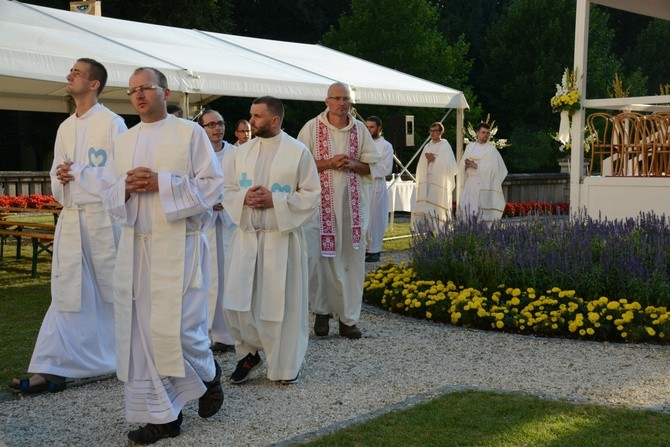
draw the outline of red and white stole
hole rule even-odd
[[[321,186],[321,205],[319,211],[319,218],[321,253],[323,257],[336,257],[335,226],[335,214],[333,198],[333,179],[332,170],[328,169],[319,173]],[[352,233],[352,242],[354,249],[358,250],[362,234],[361,184],[360,176],[351,170],[347,175],[348,189],[348,201],[350,210]],[[332,143],[328,128],[324,122],[318,116],[316,130],[317,160],[333,158]],[[358,126],[355,120],[348,134],[347,149],[347,154],[349,158],[357,160],[359,157]]]

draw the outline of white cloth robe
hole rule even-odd
[[[508,172],[503,160],[497,149],[491,143],[481,144],[474,142],[467,145],[459,166],[459,180],[461,188],[461,193],[459,203],[459,212],[477,214],[480,219],[488,223],[501,218],[505,208],[506,203],[502,188],[502,184]],[[465,169],[465,161],[468,157],[478,164],[477,169]]]
[[[315,163],[308,149],[298,141],[283,132],[272,138],[256,138],[240,146],[229,162],[224,162],[225,180],[224,205],[237,225],[226,262],[225,313],[229,328],[236,340],[236,356],[239,361],[248,354],[263,350],[267,361],[267,378],[271,380],[291,380],[297,376],[305,356],[308,342],[308,281],[307,246],[302,227],[313,218],[320,199],[320,183]],[[249,187],[261,185],[272,191],[273,208],[257,210],[244,205],[244,199]]]
[[[211,381],[215,374],[214,361],[207,332],[207,293],[209,278],[209,253],[203,230],[210,217],[210,210],[221,193],[222,172],[204,130],[197,124],[168,115],[165,119],[154,123],[139,123],[115,142],[113,185],[103,195],[103,200],[122,227],[114,278],[117,345],[117,376],[125,382],[126,419],[131,422],[162,424],[175,420],[187,401],[200,398],[206,389],[202,381]],[[125,201],[125,173],[136,166],[145,166],[158,173],[159,192],[133,194]]]
[[[381,160],[371,167],[371,173],[373,180],[371,191],[369,224],[367,234],[367,252],[372,253],[379,253],[382,249],[383,237],[387,227],[389,218],[388,199],[388,193],[386,181],[386,176],[391,174],[393,166],[393,146],[382,135],[378,139],[374,140],[376,146],[381,156]]]
[[[81,378],[112,373],[117,368],[114,347],[114,321],[113,298],[110,292],[112,279],[111,273],[116,255],[116,235],[108,212],[102,205],[96,171],[102,170],[110,156],[114,138],[127,130],[122,118],[97,103],[79,118],[74,113],[59,126],[55,142],[53,162],[50,173],[52,191],[55,199],[64,206],[56,228],[53,248],[51,289],[52,301],[41,325],[29,367],[29,372],[55,375],[72,378]],[[56,167],[67,160],[73,162],[71,170],[74,180],[63,186],[56,176]]]
[[[422,221],[427,221],[432,230],[437,230],[447,221],[451,219],[452,211],[452,192],[456,184],[455,179],[458,169],[452,148],[446,139],[441,139],[437,144],[432,141],[425,145],[417,165],[416,177],[417,185],[416,202],[412,208],[411,226],[414,230],[418,230],[417,226]],[[435,154],[435,160],[430,164],[426,158],[425,153]]]
[[[322,257],[318,213],[305,228],[308,245],[308,258],[310,273],[310,310],[317,314],[331,314],[346,325],[355,325],[360,318],[365,270],[365,237],[361,238],[358,251],[353,247],[350,209],[348,197],[348,172],[333,170],[333,203],[335,218],[336,257]],[[327,122],[327,110],[320,114],[321,119],[327,126],[331,140],[333,156],[348,153],[348,143],[349,131],[356,123],[358,132],[359,152],[359,161],[369,164],[372,169],[381,157],[367,128],[364,123],[350,116],[348,125],[341,130]],[[361,175],[361,203],[362,223],[361,234],[365,235],[368,228],[372,175]],[[316,143],[317,118],[306,122],[297,138],[308,147],[316,160],[318,150]]]
[[[229,249],[230,242],[236,226],[225,209],[220,211],[213,211],[211,219],[205,232],[207,237],[210,253],[210,283],[208,297],[208,326],[213,344],[219,342],[228,345],[234,345],[235,341],[227,327],[223,313],[224,266],[225,256]],[[224,141],[221,150],[214,152],[223,170],[224,156],[231,151],[236,151],[236,147]],[[216,203],[222,203],[223,197],[223,186],[221,197]]]

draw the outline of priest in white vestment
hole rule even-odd
[[[249,373],[262,363],[258,351],[263,350],[267,363],[267,379],[284,383],[293,383],[297,380],[307,347],[308,339],[308,280],[307,249],[303,226],[312,219],[317,209],[320,196],[320,185],[316,166],[310,152],[304,145],[280,130],[284,114],[282,102],[275,98],[266,96],[255,99],[250,110],[250,121],[255,138],[239,147],[224,164],[224,207],[238,226],[234,234],[226,264],[225,313],[229,328],[236,341],[237,367],[230,379],[232,383],[244,383],[249,377]]]
[[[430,125],[430,140],[425,146],[419,159],[416,174],[417,187],[416,200],[412,210],[411,226],[414,231],[421,231],[422,225],[426,225],[432,231],[438,231],[452,216],[452,192],[456,184],[455,178],[458,169],[452,148],[446,139],[442,138],[444,127],[439,121]]]
[[[225,257],[228,252],[229,244],[236,227],[222,204],[223,188],[221,197],[214,206],[212,218],[206,231],[207,238],[210,250],[210,283],[208,299],[208,325],[212,342],[211,348],[213,352],[222,352],[233,351],[235,342],[226,325],[223,313],[224,277],[224,267]],[[223,162],[225,154],[237,148],[223,139],[225,132],[225,122],[221,114],[217,110],[209,109],[200,115],[198,122],[204,129],[211,143],[218,161],[223,169]]]
[[[341,83],[335,83],[329,87],[326,100],[327,109],[304,125],[297,138],[311,150],[316,162],[320,177],[322,193],[319,211],[307,229],[310,272],[310,306],[315,315],[314,331],[317,336],[326,336],[329,332],[329,317],[338,320],[340,335],[350,339],[358,339],[363,335],[356,325],[360,318],[365,270],[366,233],[368,225],[370,205],[371,167],[380,161],[381,156],[363,122],[355,119],[351,114],[351,92],[349,86]]]
[[[366,125],[381,156],[381,160],[371,167],[371,174],[373,178],[373,182],[371,190],[369,223],[366,236],[367,242],[365,262],[375,262],[379,261],[382,248],[383,238],[389,221],[388,192],[386,181],[386,177],[392,173],[393,163],[393,146],[381,135],[382,129],[382,123],[380,118],[376,116],[371,116],[366,119]]]
[[[461,213],[476,215],[479,219],[489,224],[501,218],[505,208],[506,203],[502,188],[502,184],[508,172],[503,160],[495,146],[488,142],[490,135],[490,125],[486,123],[480,123],[476,129],[477,141],[468,144],[464,152],[459,168],[459,175],[461,186],[461,193],[459,203],[459,209]]]
[[[53,196],[63,207],[56,227],[53,247],[51,285],[52,302],[43,320],[28,371],[34,374],[31,378],[13,381],[9,386],[25,393],[48,391],[54,392],[65,389],[65,378],[82,378],[114,373],[116,366],[114,343],[114,317],[111,273],[116,255],[116,236],[109,213],[101,202],[98,172],[102,171],[111,157],[113,140],[127,129],[122,118],[98,103],[98,95],[104,88],[107,78],[106,68],[96,61],[84,58],[76,61],[68,76],[66,90],[75,101],[75,112],[60,125],[56,137],[53,163],[50,173]]]
[[[213,357],[207,332],[207,294],[209,282],[209,253],[204,232],[212,207],[221,194],[222,172],[204,130],[195,123],[166,114],[166,104],[170,94],[165,75],[154,68],[138,68],[130,78],[128,94],[142,121],[117,139],[114,147],[113,184],[102,197],[113,216],[122,226],[114,278],[117,349],[117,375],[125,384],[125,405],[127,421],[147,424],[127,434],[134,443],[147,444],[180,434],[183,408],[189,400],[198,399],[198,415],[211,418],[224,403],[220,380],[221,369]]]

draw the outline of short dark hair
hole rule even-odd
[[[99,96],[103,90],[106,84],[108,76],[106,69],[101,63],[93,59],[89,58],[80,58],[76,61],[85,63],[89,65],[89,80],[95,80],[99,81],[99,86],[96,92],[96,96]]]
[[[137,74],[142,71],[150,71],[154,73],[157,78],[158,82],[158,85],[163,88],[169,88],[166,76],[160,71],[158,69],[151,67],[140,67],[136,69],[135,69],[133,73],[133,75]]]
[[[476,127],[475,131],[479,131],[482,128],[486,128],[484,129],[490,130],[491,127],[490,124],[489,124],[485,122],[480,122]]]
[[[248,120],[244,119],[239,119],[235,124],[235,131],[237,131],[239,126],[239,124],[246,124],[244,125],[250,124]]]
[[[166,108],[167,108],[167,113],[170,114],[175,114],[179,117],[183,117],[183,110],[180,106],[172,104],[168,104]]]
[[[378,127],[382,127],[382,122],[380,118],[376,116],[371,116],[367,118],[366,117],[366,121],[371,121],[375,123]]]
[[[278,99],[274,97],[270,96],[263,96],[255,99],[251,104],[265,104],[270,113],[280,118],[280,126],[283,121],[284,115],[284,107],[282,102]]]
[[[203,126],[204,120],[204,116],[209,113],[215,113],[219,114],[224,122],[224,127],[225,125],[225,120],[222,115],[221,113],[214,109],[207,109],[202,112],[199,116],[197,120],[198,124],[202,126]]]

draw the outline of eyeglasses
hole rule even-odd
[[[221,127],[221,128],[225,126],[225,122],[223,121],[220,121],[216,122],[212,122],[205,124],[203,124],[203,127],[206,127],[210,129],[214,129],[217,127]]]
[[[240,130],[236,130],[236,132],[241,133],[251,133],[251,132],[250,128],[249,130],[245,129],[238,129]]]
[[[347,96],[330,96],[326,98],[329,100],[333,100],[337,102],[338,102],[342,101],[347,102],[351,101],[351,97]]]
[[[126,92],[128,96],[131,96],[139,91],[143,93],[147,90],[151,90],[162,89],[163,87],[159,85],[152,84],[150,85],[141,85],[130,89]]]

